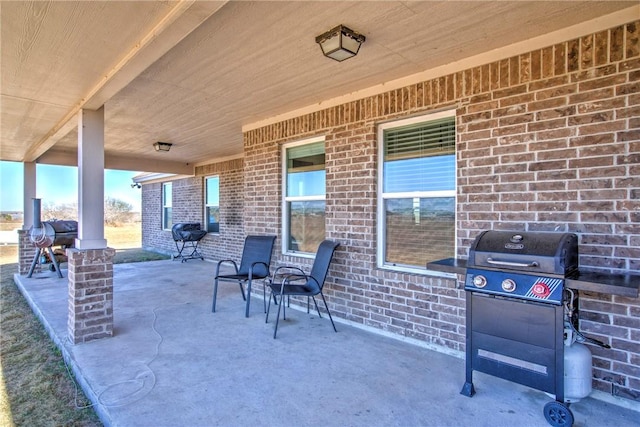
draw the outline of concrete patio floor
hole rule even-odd
[[[16,275],[16,282],[62,352],[105,425],[116,426],[512,426],[548,426],[543,415],[543,406],[552,400],[542,392],[479,373],[474,373],[475,397],[469,398],[460,394],[465,374],[464,359],[370,332],[337,321],[338,334],[334,332],[327,318],[291,309],[279,328],[277,340],[272,339],[275,316],[265,325],[262,300],[252,297],[251,318],[244,318],[244,305],[237,285],[225,282],[220,285],[216,313],[211,313],[212,281],[215,264],[194,260],[184,263],[167,261],[114,265],[114,337],[77,345],[71,344],[67,336],[67,278],[60,279],[52,272],[35,273],[31,279]],[[577,426],[639,426],[640,415],[637,403],[600,394],[606,401],[589,397],[571,406]]]

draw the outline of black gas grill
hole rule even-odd
[[[587,342],[609,348],[605,344],[584,336],[578,330],[578,290],[635,298],[640,296],[640,275],[580,271],[578,267],[578,247],[576,235],[566,233],[493,231],[481,232],[472,244],[468,259],[452,258],[429,262],[426,268],[442,272],[465,275],[466,313],[466,380],[461,393],[469,397],[475,393],[472,376],[474,370],[517,382],[555,395],[555,400],[545,405],[544,416],[553,427],[567,427],[573,424],[573,416],[567,405],[589,394],[591,390],[591,356],[586,347],[577,342]]]
[[[557,425],[572,425],[573,416],[565,404],[564,387],[564,321],[563,304],[565,297],[565,279],[578,274],[578,244],[576,235],[567,233],[534,233],[499,231],[485,231],[476,238],[470,251],[465,278],[466,302],[466,380],[461,393],[470,397],[475,393],[472,377],[475,370],[522,384],[555,395],[555,401],[545,407],[545,415],[550,423]]]
[[[561,305],[563,297],[564,278],[573,277],[578,274],[578,244],[576,235],[567,233],[524,233],[505,231],[485,231],[478,236],[470,250],[465,287],[469,291]]]

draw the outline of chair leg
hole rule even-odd
[[[321,291],[320,294],[322,298],[326,309],[332,324],[334,331],[337,332],[337,330],[334,323],[325,298]]]
[[[310,297],[312,298],[316,308],[319,318],[322,318],[320,311],[314,296]]]
[[[218,279],[216,278],[214,282],[213,300],[212,303],[212,312],[215,312],[216,302],[217,293],[218,285]]]
[[[283,295],[281,294],[281,302],[278,306],[278,311],[276,321],[273,338],[276,339],[277,332],[279,321],[280,313],[280,309],[285,305],[282,301],[283,301]]]
[[[250,304],[251,288],[251,280],[248,280],[247,290],[246,297],[246,304],[245,317],[249,317]]]
[[[238,282],[241,292],[243,299],[243,301],[246,301],[246,299],[243,284],[241,280],[238,281]]]
[[[271,290],[270,292],[268,305],[267,306],[265,319],[265,323],[268,323],[268,319],[270,310],[271,300],[273,295],[273,291]]]
[[[266,295],[267,279],[264,279],[263,282],[263,303],[265,314],[267,311],[267,306]]]

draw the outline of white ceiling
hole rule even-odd
[[[105,106],[105,146],[107,167],[158,172],[185,172],[184,167],[242,154],[242,127],[297,109],[322,106],[324,101],[379,85],[614,13],[629,21],[638,18],[637,2],[563,1],[475,1],[471,2],[405,1],[326,2],[322,1],[265,1],[185,2],[154,1],[54,2],[0,2],[1,36],[0,160],[68,163],[74,159],[77,146],[77,111]],[[323,57],[314,37],[341,23],[368,37],[357,56],[341,63]],[[152,145],[156,140],[174,143],[170,153],[154,153]]]

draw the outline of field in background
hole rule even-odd
[[[108,246],[119,250],[124,249],[141,248],[141,223],[129,223],[118,227],[110,226],[105,226],[105,236]],[[16,245],[0,245],[0,264],[17,263],[18,251]],[[0,231],[13,231],[22,227],[22,222],[8,222],[0,221]]]

